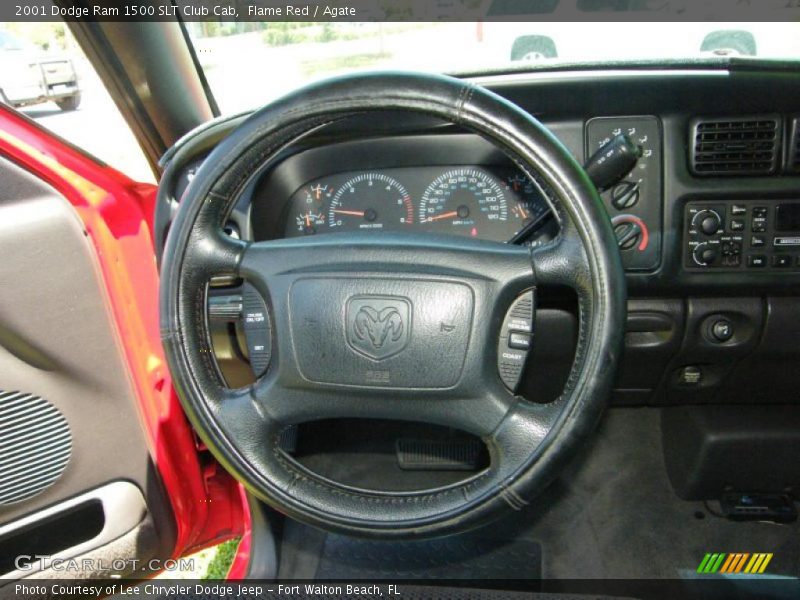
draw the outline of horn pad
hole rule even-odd
[[[429,389],[454,387],[461,378],[472,327],[474,295],[469,286],[461,283],[414,279],[392,280],[373,278],[350,278],[303,278],[294,282],[289,293],[291,337],[299,372],[302,377],[312,382],[356,386]]]

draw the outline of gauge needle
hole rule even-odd
[[[307,227],[310,227],[311,225],[310,218],[310,214],[306,214],[306,218],[305,216]]]
[[[438,220],[452,218],[458,216],[458,211],[450,211],[442,214],[430,217],[427,219],[429,222]]]
[[[359,216],[363,217],[365,215],[365,211],[342,210],[336,210],[336,208],[333,212],[337,214],[349,215],[354,216]]]

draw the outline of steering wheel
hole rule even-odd
[[[451,77],[389,72],[336,78],[301,89],[254,113],[210,153],[186,191],[168,237],[161,273],[160,306],[163,344],[174,383],[189,420],[220,463],[255,495],[286,515],[327,530],[372,537],[416,537],[461,531],[523,506],[553,478],[598,421],[610,391],[620,353],[626,313],[624,273],[610,223],[594,185],[565,148],[534,118],[510,102],[480,87]],[[357,114],[400,110],[434,116],[478,133],[504,151],[528,175],[550,189],[561,233],[551,242],[535,248],[450,236],[353,233],[250,243],[227,237],[222,228],[239,194],[261,166],[296,141],[323,126]],[[489,467],[459,483],[435,489],[406,492],[367,490],[332,481],[304,468],[280,449],[280,434],[291,425],[326,418],[377,418],[425,422],[457,428],[482,438],[488,449]],[[560,398],[544,405],[528,401],[510,392],[497,371],[507,313],[516,300],[543,286],[568,286],[577,294],[580,317],[575,359]],[[245,389],[228,389],[217,374],[207,328],[205,306],[210,278],[218,276],[240,277],[252,284],[266,301],[273,326],[273,351],[269,371]],[[546,347],[548,339],[535,339],[535,344]]]

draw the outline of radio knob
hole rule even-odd
[[[709,266],[716,260],[718,253],[715,248],[706,243],[703,243],[696,246],[693,252],[693,257],[696,263],[701,266]]]
[[[704,234],[708,236],[714,235],[720,230],[722,223],[720,216],[715,211],[706,209],[701,211],[696,214],[693,220],[694,225]]]

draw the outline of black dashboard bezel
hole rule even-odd
[[[478,135],[464,133],[428,134],[400,137],[379,137],[347,141],[309,149],[286,158],[280,164],[280,168],[268,169],[251,192],[253,236],[256,240],[284,238],[287,212],[290,208],[290,198],[303,186],[314,180],[350,172],[378,171],[387,169],[440,167],[447,168],[464,166],[483,168],[489,170],[515,168],[514,161]],[[414,198],[415,205],[420,199]]]

